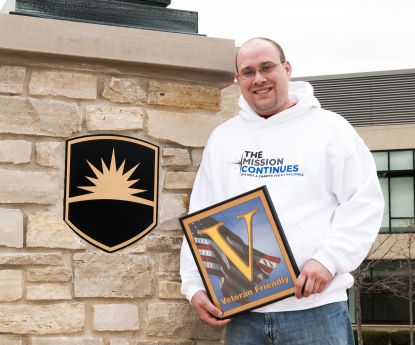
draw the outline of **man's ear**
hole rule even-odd
[[[284,64],[284,68],[289,78],[291,77],[292,69],[291,65],[289,61],[285,61]]]

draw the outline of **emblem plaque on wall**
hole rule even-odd
[[[66,166],[64,212],[64,220],[78,235],[93,245],[108,252],[113,252],[123,248],[138,240],[154,228],[157,224],[159,147],[136,138],[114,135],[94,135],[70,139],[66,141]]]

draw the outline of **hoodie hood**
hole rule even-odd
[[[258,115],[248,104],[242,95],[239,97],[239,104],[240,110],[239,114],[244,120],[258,122],[263,121],[284,122],[305,113],[309,112],[314,108],[321,108],[319,101],[313,96],[313,88],[310,83],[302,81],[298,81],[294,82],[289,82],[289,97],[290,101],[295,102],[294,106],[283,111],[274,116],[273,115],[266,119]]]

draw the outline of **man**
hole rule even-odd
[[[290,82],[291,66],[278,43],[262,38],[254,38],[245,43],[236,57],[237,79],[242,95],[239,102],[240,112],[237,116],[217,127],[210,136],[193,189],[190,206],[192,212],[266,184],[280,219],[300,272],[294,296],[257,309],[228,320],[220,320],[220,311],[209,301],[186,241],[182,246],[181,263],[182,291],[190,301],[201,319],[211,325],[220,326],[227,324],[226,343],[238,345],[249,344],[315,345],[345,345],[354,344],[346,302],[347,298],[346,290],[353,285],[353,279],[349,272],[357,268],[365,257],[380,227],[384,203],[371,154],[353,128],[339,115],[322,109],[314,96],[311,85],[305,82]],[[262,173],[256,169],[249,169],[253,158],[261,158],[260,164],[276,163],[282,166],[296,166],[295,173]]]

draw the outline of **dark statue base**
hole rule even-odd
[[[145,5],[163,7],[167,7],[171,4],[171,0],[120,0],[118,1],[133,3]]]
[[[198,12],[164,8],[170,4],[170,0],[161,0],[141,1],[127,0],[123,1],[109,0],[94,1],[86,0],[16,0],[16,9],[12,14],[58,19],[109,25],[122,26],[144,29],[148,29],[172,32],[194,34],[198,34]]]

